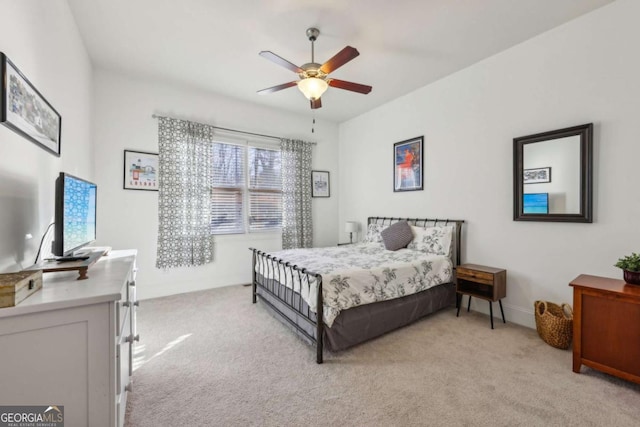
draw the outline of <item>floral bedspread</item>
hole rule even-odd
[[[326,325],[331,327],[335,319],[342,310],[374,302],[397,298],[419,292],[440,284],[451,282],[453,265],[449,257],[438,255],[431,255],[424,252],[408,249],[387,251],[381,243],[361,243],[335,247],[285,250],[270,254],[315,273],[321,274],[323,278],[323,317]],[[298,275],[285,274],[284,270],[278,271],[268,267],[262,271],[258,263],[255,270],[267,278],[277,278],[291,288],[299,292],[312,311],[316,312],[317,283],[313,279],[308,287],[304,281],[301,293]]]

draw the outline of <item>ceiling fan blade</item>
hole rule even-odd
[[[260,51],[259,55],[275,63],[296,73],[300,73],[304,71],[298,66],[292,63],[277,55],[270,51]]]
[[[317,109],[322,107],[321,98],[318,98],[318,99],[310,101],[311,109]]]
[[[360,55],[359,54],[358,50],[350,46],[347,46],[323,64],[320,68],[321,71],[327,74],[332,72],[353,59]]]
[[[360,93],[367,94],[371,92],[372,88],[371,86],[345,81],[337,79],[331,79],[327,81],[329,86]]]
[[[263,94],[265,94],[274,92],[288,88],[297,85],[297,81],[293,81],[268,88],[260,90],[256,93]]]

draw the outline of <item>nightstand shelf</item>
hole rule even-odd
[[[502,269],[479,265],[471,264],[462,264],[456,268],[456,290],[458,297],[457,312],[456,316],[458,317],[460,311],[462,295],[469,295],[467,311],[470,310],[471,297],[475,297],[489,301],[490,307],[490,314],[491,328],[494,329],[492,303],[498,300],[502,317],[503,323],[506,323],[503,309],[501,299],[506,297],[506,270]]]

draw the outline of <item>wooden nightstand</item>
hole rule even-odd
[[[490,304],[490,312],[491,328],[494,329],[492,303],[498,300],[502,317],[503,323],[506,323],[503,308],[500,300],[506,296],[506,270],[502,269],[479,265],[471,264],[462,264],[456,268],[456,291],[458,295],[457,318],[460,310],[462,295],[465,294],[469,296],[467,312],[470,308],[471,297],[475,297],[488,300]]]

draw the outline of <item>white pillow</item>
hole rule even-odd
[[[381,233],[386,227],[380,224],[369,224],[367,228],[367,232],[363,239],[363,242],[370,243],[375,243],[383,241]]]
[[[421,227],[411,226],[414,237],[413,241],[406,247],[409,249],[418,250],[430,254],[450,256],[453,231],[453,226],[449,226]]]

